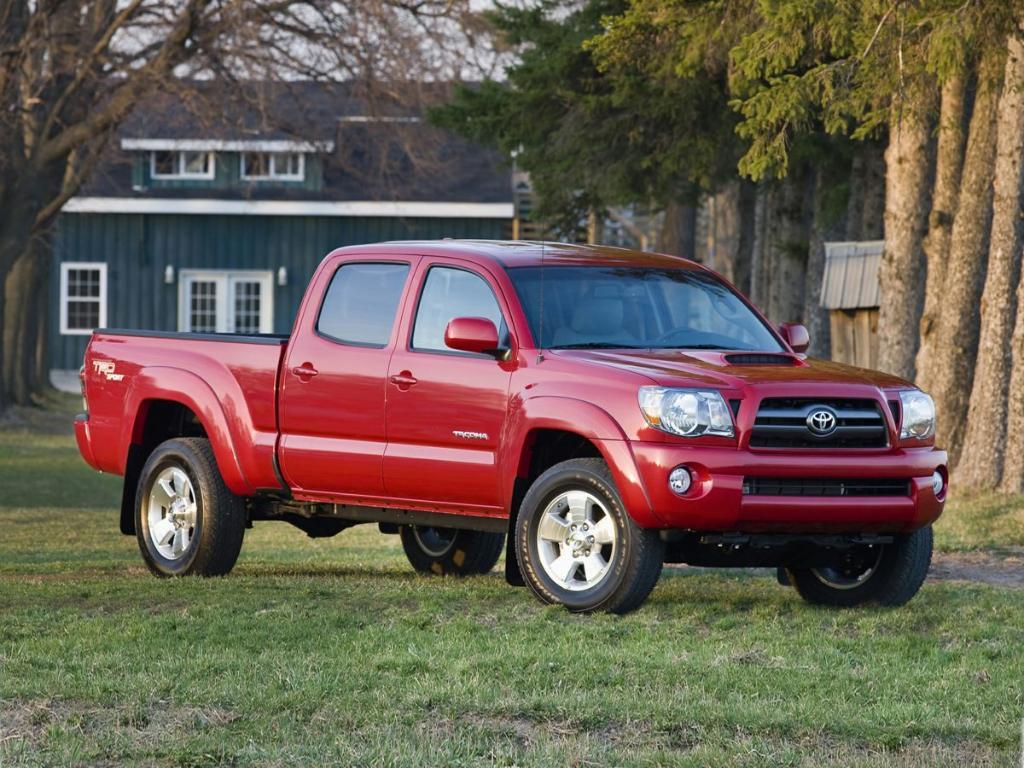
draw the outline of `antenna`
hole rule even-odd
[[[542,239],[541,244],[540,302],[539,317],[539,334],[538,345],[540,349],[538,351],[537,363],[543,362],[544,358],[543,352],[544,346],[544,317],[545,295],[545,257],[546,243]]]

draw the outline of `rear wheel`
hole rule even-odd
[[[213,576],[229,573],[236,561],[243,541],[246,519],[243,501],[226,487],[218,469],[209,441],[201,438],[179,438],[164,442],[153,451],[142,470],[136,492],[136,534],[142,556],[150,570],[159,577],[188,575]]]
[[[573,611],[603,611],[625,613],[639,606],[647,597],[659,578],[663,562],[663,544],[657,531],[642,529],[631,519],[625,509],[606,463],[600,459],[571,459],[551,467],[534,482],[524,498],[516,523],[516,551],[522,573],[533,592],[544,602],[561,604]]]
[[[409,561],[418,572],[442,575],[457,575],[462,576],[480,574],[490,572],[498,560],[504,547],[504,534],[426,526],[410,526],[401,527],[400,536],[404,550]]]
[[[891,606],[903,605],[915,596],[924,582],[931,562],[933,535],[931,525],[910,534],[899,536],[890,544],[859,548],[846,554],[842,561],[833,566],[802,569],[789,569],[788,576],[802,598],[809,603],[839,607],[850,607],[870,602]]]

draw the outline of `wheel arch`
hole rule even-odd
[[[502,458],[505,468],[502,476],[510,479],[505,489],[510,529],[514,529],[518,508],[526,489],[545,469],[567,459],[582,457],[600,457],[607,463],[629,514],[641,527],[660,527],[662,523],[655,515],[626,435],[612,416],[594,404],[573,398],[543,396],[526,400],[517,412],[509,431],[508,450]]]
[[[131,428],[125,432],[126,443],[122,448],[124,481],[120,517],[120,530],[127,535],[135,534],[134,513],[135,493],[141,472],[152,451],[164,441],[177,437],[204,437],[209,439],[218,470],[229,490],[238,495],[251,495],[255,492],[246,478],[234,446],[234,440],[223,410],[209,385],[194,374],[174,368],[164,368],[159,371],[159,386],[154,386],[155,372],[149,368],[144,390],[133,386],[127,397],[125,412],[135,414]]]

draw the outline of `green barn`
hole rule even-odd
[[[65,389],[77,389],[77,374],[90,333],[97,327],[210,332],[289,332],[308,279],[326,252],[340,246],[398,239],[507,238],[512,230],[513,202],[510,168],[498,154],[456,138],[424,123],[417,112],[391,104],[384,114],[367,114],[364,101],[343,85],[291,84],[273,87],[269,95],[217,104],[225,113],[212,122],[179,95],[158,97],[136,110],[79,193],[64,206],[54,235],[51,270],[50,367],[53,384]],[[291,117],[268,120],[267,113]]]

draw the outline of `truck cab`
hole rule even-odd
[[[775,328],[726,281],[700,265],[674,257],[609,248],[548,243],[443,241],[346,247],[330,253],[313,276],[289,338],[97,331],[86,353],[82,387],[88,410],[75,422],[81,453],[95,468],[126,475],[121,531],[137,535],[145,562],[160,575],[226,573],[234,563],[248,524],[284,519],[314,536],[335,535],[351,525],[370,522],[399,535],[412,565],[424,573],[472,574],[489,571],[505,550],[508,581],[526,584],[540,599],[576,610],[630,611],[654,588],[663,563],[773,567],[809,601],[833,605],[907,602],[922,584],[931,556],[931,523],[941,514],[948,483],[945,453],[934,447],[934,409],[928,396],[897,377],[806,357],[807,333],[799,324]]]

